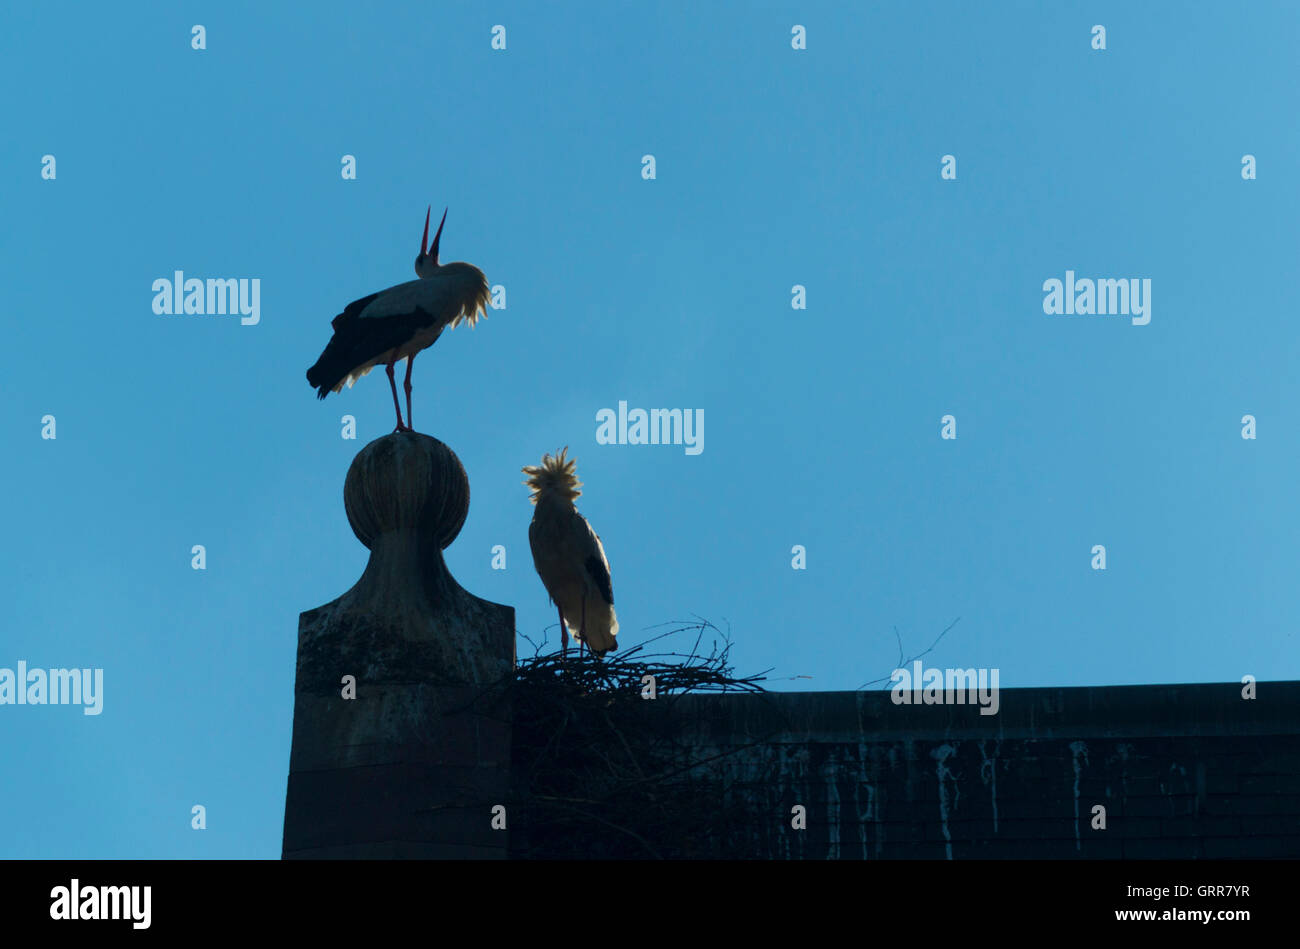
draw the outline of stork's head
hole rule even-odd
[[[447,212],[446,208],[431,247],[428,246],[428,233],[431,210],[431,205],[426,213],[426,220],[423,233],[420,253],[415,262],[415,270],[418,277],[422,278],[430,276],[439,269],[439,249],[440,239]]]
[[[526,466],[521,469],[529,477],[523,484],[532,489],[531,501],[535,504],[544,499],[557,498],[571,502],[581,494],[581,484],[575,476],[576,459],[566,459],[567,446],[555,456],[545,454],[539,466]]]

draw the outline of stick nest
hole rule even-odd
[[[735,854],[758,817],[742,796],[731,792],[722,770],[703,766],[746,746],[734,746],[721,753],[682,739],[683,717],[674,699],[684,694],[707,692],[763,692],[764,674],[736,676],[730,662],[731,638],[705,619],[667,624],[671,628],[627,650],[601,658],[540,652],[519,662],[509,685],[512,713],[512,801],[509,807],[512,857],[549,859],[704,858]],[[653,676],[656,698],[642,697],[649,678]],[[688,652],[670,648],[690,642]],[[670,649],[652,653],[652,644]]]

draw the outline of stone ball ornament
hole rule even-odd
[[[347,518],[357,538],[368,548],[372,548],[377,536],[394,531],[416,531],[420,537],[436,544],[438,549],[446,549],[458,535],[468,515],[470,492],[468,476],[459,458],[445,443],[428,435],[412,432],[397,432],[370,442],[354,458],[345,478],[344,501]]]

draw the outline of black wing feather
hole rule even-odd
[[[380,291],[354,301],[346,306],[343,312],[336,316],[331,322],[332,328],[337,331],[342,323],[355,317],[384,291]]]
[[[318,398],[322,399],[355,369],[369,362],[379,355],[405,343],[419,330],[434,324],[435,317],[418,308],[411,314],[374,319],[361,319],[358,314],[381,294],[375,293],[352,302],[332,322],[334,334],[318,360],[306,373],[307,381],[318,390]]]
[[[600,592],[605,602],[612,606],[614,602],[610,575],[604,563],[598,557],[591,555],[586,559],[585,564],[587,571],[595,581]]]

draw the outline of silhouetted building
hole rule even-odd
[[[302,614],[283,853],[284,857],[965,858],[1197,858],[1300,857],[1300,682],[1262,682],[1251,699],[1234,683],[1000,690],[997,715],[970,704],[899,705],[888,692],[693,694],[644,699],[636,666],[602,666],[614,688],[592,688],[590,675],[574,665],[515,680],[513,609],[472,597],[448,574],[440,552],[456,537],[468,511],[468,478],[450,448],[427,436],[401,432],[370,443],[354,459],[344,489],[348,519],[372,555],[362,579],[338,600]]]

